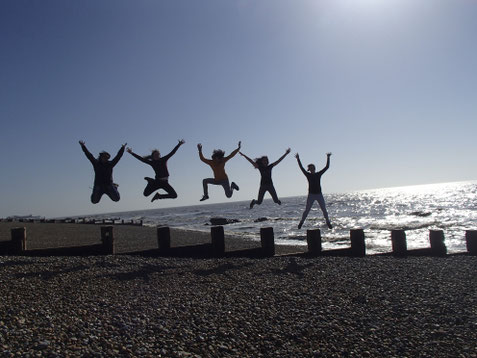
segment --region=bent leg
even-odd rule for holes
[[[105,193],[109,196],[112,201],[117,202],[120,200],[120,195],[115,185],[112,185],[107,188],[106,189]]]
[[[222,185],[224,189],[226,197],[228,198],[232,197],[233,191],[230,186],[229,180],[222,180],[224,181],[220,181],[220,185]]]
[[[159,199],[171,198],[173,199],[178,197],[177,193],[176,192],[173,187],[169,184],[167,180],[162,180],[158,183],[160,184],[159,188],[162,188],[165,192],[166,190],[167,194],[159,194]]]
[[[94,204],[100,203],[99,202],[104,192],[101,187],[97,186],[94,186],[93,189],[91,197],[91,202]]]
[[[217,184],[215,179],[211,178],[207,178],[203,180],[203,188],[204,196],[208,196],[208,184]]]
[[[157,180],[154,180],[150,178],[146,178],[146,180],[149,182],[144,190],[143,195],[146,197],[153,193],[155,191],[159,189],[160,187],[157,182]]]

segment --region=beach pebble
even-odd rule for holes
[[[475,258],[464,256],[441,258],[410,258],[403,260],[380,257],[369,257],[357,259],[324,257],[319,258],[277,257],[262,259],[233,258],[223,259],[153,258],[123,255],[104,257],[59,257],[31,258],[1,257],[0,316],[0,355],[7,357],[17,355],[34,357],[85,356],[96,357],[117,356],[208,357],[212,356],[257,357],[282,356],[304,357],[375,356],[467,357],[476,356],[477,352],[473,344],[477,339],[475,304],[477,289],[475,285]]]

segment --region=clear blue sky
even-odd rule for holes
[[[331,167],[322,180],[325,193],[385,187],[477,179],[477,0],[261,0],[188,0],[125,0],[46,0],[40,1],[4,0],[0,2],[0,171],[0,217],[31,214],[52,217],[200,204],[202,178],[212,176],[210,168],[198,160],[196,145],[202,142],[207,157],[215,147],[230,152],[241,139],[243,152],[252,157],[266,154],[274,161],[290,146],[293,152],[274,170],[273,177],[279,196],[306,195],[308,185],[293,156],[298,151],[304,164],[315,163],[319,169],[325,164],[327,150],[333,152]],[[105,196],[97,206],[89,202],[93,178],[93,169],[77,142],[82,138],[95,156],[102,149],[114,154],[125,141],[136,153],[147,154],[156,147],[166,155],[182,137],[187,142],[169,162],[170,180],[180,198],[152,203],[141,195],[145,184],[143,177],[153,175],[152,169],[126,153],[113,172],[123,199],[115,204]],[[227,164],[228,176],[242,187],[232,200],[250,200],[257,195],[260,174],[239,155]],[[210,203],[226,201],[222,188],[212,188]]]

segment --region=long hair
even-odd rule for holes
[[[261,156],[263,157],[255,158],[254,163],[255,161],[255,164],[259,167],[263,167],[261,168],[265,167],[265,160],[268,160],[268,157],[266,156]]]
[[[151,154],[143,157],[144,159],[149,160],[153,160],[153,156],[155,152],[156,154],[156,152],[160,154],[160,151],[157,149],[153,149],[155,150],[152,150]]]
[[[215,149],[213,152],[212,157],[212,159],[223,159],[225,154],[225,152],[224,151],[219,149]]]

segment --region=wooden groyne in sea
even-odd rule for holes
[[[0,218],[0,222],[4,222],[35,223],[55,223],[78,224],[82,224],[105,225],[122,225],[143,226],[143,220],[127,220],[114,218],[102,219],[80,218],[65,218],[61,219],[31,218]]]
[[[275,257],[275,243],[273,227],[260,228],[260,246],[256,248],[225,252],[225,238],[223,226],[212,226],[210,233],[210,243],[204,244],[175,247],[171,245],[170,227],[160,225],[157,229],[157,248],[137,252],[127,253],[135,255],[175,257],[265,257]],[[11,241],[0,242],[0,255],[43,256],[77,256],[100,255],[112,255],[117,254],[115,246],[114,231],[114,225],[100,226],[100,243],[93,245],[84,246],[35,249],[28,249],[27,231],[25,227],[11,228]],[[306,257],[331,256],[362,257],[366,256],[365,233],[363,229],[350,229],[350,246],[346,248],[327,250],[322,250],[322,241],[320,229],[307,230],[307,252],[286,254],[286,256],[302,256]],[[397,257],[418,256],[426,256],[443,257],[448,256],[443,230],[429,230],[429,237],[430,247],[408,250],[405,230],[391,230],[391,236],[392,251],[374,255],[379,256],[393,256]],[[477,256],[477,230],[467,230],[465,236],[467,252],[457,253],[451,255],[470,255]]]

